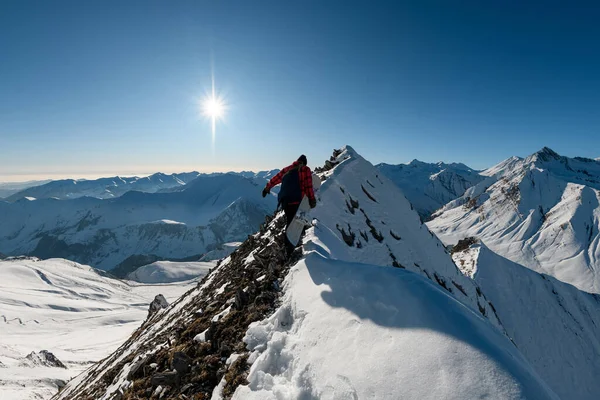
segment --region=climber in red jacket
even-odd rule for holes
[[[312,171],[307,165],[307,159],[305,155],[301,155],[294,163],[284,168],[269,181],[263,190],[262,194],[265,198],[272,188],[281,183],[281,188],[278,196],[278,200],[285,213],[287,224],[289,226],[304,196],[308,197],[311,209],[316,206],[316,201],[313,188],[312,175]]]

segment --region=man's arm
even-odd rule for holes
[[[304,166],[300,171],[300,182],[302,193],[308,197],[310,202],[313,203],[315,202],[315,198],[314,193],[312,179],[312,172],[308,166]]]

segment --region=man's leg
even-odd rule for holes
[[[290,225],[299,207],[299,204],[287,204],[283,206],[285,215],[286,217],[286,228]]]
[[[286,217],[286,229],[288,228],[291,223],[299,207],[299,204],[287,204],[283,206],[285,215]],[[292,243],[289,242],[289,241],[286,234],[285,238],[286,248],[286,252],[288,256],[294,251],[295,247]]]

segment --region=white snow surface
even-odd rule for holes
[[[285,280],[282,305],[271,317],[251,325],[244,339],[254,361],[248,377],[249,386],[239,386],[233,398],[238,400],[299,399],[460,399],[483,398],[506,399],[549,399],[557,397],[508,338],[486,302],[476,294],[476,286],[471,280],[459,272],[441,244],[424,226],[399,190],[351,148],[347,146],[338,159],[343,162],[327,174],[313,215],[317,221],[304,238],[305,258],[293,267]],[[381,243],[370,233],[367,220],[382,238]],[[348,235],[354,234],[350,247],[343,239],[341,229]],[[404,268],[393,268],[391,253]],[[360,205],[351,213],[350,198]],[[486,318],[477,309],[478,305],[484,309]],[[451,289],[443,290],[439,280]]]
[[[116,280],[101,276],[93,268],[62,259],[40,261],[26,260],[0,261],[0,365],[5,365],[0,370],[0,400],[47,399],[57,392],[55,380],[68,380],[76,376],[89,366],[110,354],[146,319],[149,304],[157,294],[161,293],[171,302],[195,285],[196,281],[183,282],[177,285],[144,285]],[[33,351],[37,352],[47,349],[66,365],[68,369],[24,366],[23,359]]]
[[[583,292],[550,276],[539,274],[498,255],[483,245],[478,244],[465,251],[456,253],[452,256],[459,267],[472,276],[495,307],[505,328],[516,345],[553,390],[563,399],[597,399],[600,392],[600,381],[597,376],[600,366],[600,296]]]
[[[540,273],[545,273],[588,292],[600,293],[600,162],[591,159],[562,157],[548,148],[543,149],[524,159],[513,157],[482,173],[489,177],[470,189],[460,198],[448,204],[427,224],[445,244],[456,244],[460,239],[471,236],[477,237],[490,249],[500,255]]]
[[[489,323],[425,278],[406,271],[373,265],[349,263],[330,259],[314,252],[293,268],[286,281],[286,294],[281,308],[269,319],[251,326],[244,340],[251,350],[260,349],[262,354],[251,367],[248,386],[239,387],[233,399],[255,400],[286,399],[465,399],[485,398],[502,399],[539,399],[556,398],[513,345]]]
[[[202,279],[209,271],[216,266],[216,261],[206,262],[182,262],[156,261],[156,262],[140,267],[133,272],[127,275],[127,279],[142,283],[168,283],[185,281],[197,278]]]

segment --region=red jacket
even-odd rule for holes
[[[308,197],[311,202],[315,200],[312,180],[312,173],[311,169],[307,166],[302,166],[299,170],[299,177],[302,195]],[[295,161],[294,163],[284,168],[269,181],[266,187],[269,191],[273,187],[281,183],[284,176],[292,169],[298,167],[298,161]]]

